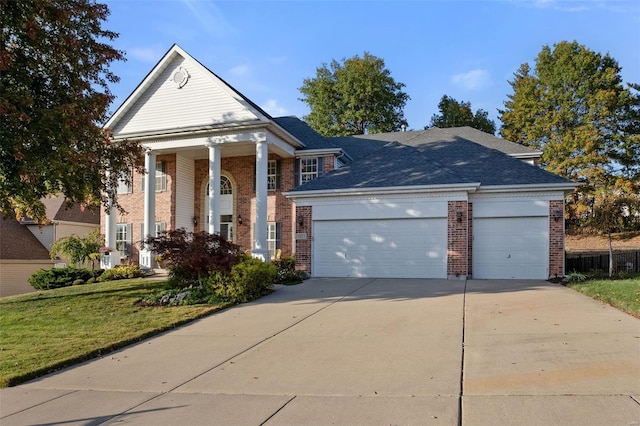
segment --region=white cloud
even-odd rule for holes
[[[250,75],[251,71],[250,72],[250,67],[247,65],[239,65],[232,68],[228,71],[230,75],[238,77],[245,77]]]
[[[135,48],[128,49],[127,54],[129,57],[145,62],[149,62],[154,63],[158,61],[162,57],[164,50],[158,48],[148,47],[139,47]]]
[[[490,80],[489,73],[485,70],[480,69],[476,69],[465,73],[456,74],[452,76],[451,80],[454,85],[461,87],[468,90],[476,90],[481,89],[485,87],[489,84]]]
[[[208,2],[195,0],[182,0],[182,2],[192,13],[197,21],[205,32],[212,36],[220,38],[225,36],[234,35],[236,32],[235,28],[226,20],[220,10],[212,2]]]
[[[282,106],[278,105],[278,101],[274,99],[268,99],[265,104],[261,105],[261,108],[271,115],[275,117],[284,116],[288,115],[288,111]]]

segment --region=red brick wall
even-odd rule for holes
[[[448,277],[460,277],[465,278],[468,274],[468,263],[469,259],[468,250],[468,219],[469,209],[466,201],[448,201],[448,213],[447,217],[448,227],[447,273]],[[460,214],[460,220],[457,219]]]
[[[312,207],[308,206],[296,206],[296,233],[306,233],[307,238],[305,239],[296,240],[296,269],[304,271],[310,274],[311,272],[311,263],[312,255],[311,257],[312,227]],[[303,223],[301,226],[297,217],[301,217]]]
[[[564,276],[564,200],[549,201],[549,277],[560,277]],[[555,220],[554,215],[554,209],[561,209],[562,215],[559,220]]]
[[[246,250],[250,250],[252,246],[252,225],[255,221],[255,156],[245,156],[241,157],[228,157],[222,158],[221,167],[221,173],[229,178],[233,185],[233,194],[235,210],[234,223],[234,234],[235,242]],[[281,194],[294,188],[294,159],[283,159],[270,153],[269,160],[280,160],[281,172],[281,190],[268,190],[267,221],[281,223],[281,248],[283,256],[290,256],[293,252],[292,241],[293,237],[292,230],[292,202]],[[204,205],[205,189],[208,182],[208,159],[195,161],[194,214],[200,221],[195,230],[199,232],[206,229],[206,224],[200,223]],[[238,216],[242,217],[242,225],[238,223]]]
[[[141,229],[144,218],[144,193],[142,190],[142,174],[134,174],[133,179],[132,192],[128,194],[118,194],[118,201],[125,211],[124,213],[117,212],[116,223],[132,223],[132,242],[131,257],[128,261],[123,258],[123,263],[138,263],[140,242],[143,238]],[[166,155],[157,155],[156,161],[166,161],[167,187],[167,191],[156,192],[155,197],[156,206],[155,211],[155,222],[166,222],[167,230],[175,228],[175,210],[171,207],[175,205],[175,189],[176,161],[175,154],[170,154]],[[104,212],[101,213],[101,234],[105,233]]]

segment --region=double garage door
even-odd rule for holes
[[[314,221],[313,229],[313,275],[319,277],[436,278],[447,278],[447,222],[445,218],[421,219],[337,220]],[[473,219],[473,279],[548,279],[549,239],[548,217],[486,217]]]
[[[445,218],[420,219],[336,220],[314,221],[313,230],[313,275],[319,277],[433,278],[447,278],[447,222]]]

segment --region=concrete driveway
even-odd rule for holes
[[[313,279],[294,287],[279,287],[275,293],[256,302],[238,306],[103,357],[14,388],[0,390],[0,425],[46,424],[235,425],[298,425],[302,424],[385,425],[425,424],[446,425],[640,425],[640,321],[563,287],[542,281],[472,281],[361,279]]]

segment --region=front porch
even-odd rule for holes
[[[134,176],[130,185],[120,184],[117,200],[127,213],[121,214],[112,208],[104,217],[106,246],[114,249],[110,256],[104,259],[103,267],[112,267],[121,263],[137,263],[144,269],[154,269],[154,255],[142,243],[149,236],[157,236],[161,231],[183,228],[187,231],[217,233],[239,245],[256,258],[270,260],[278,248],[285,256],[294,252],[294,204],[281,194],[294,188],[295,150],[269,131],[219,136],[205,135],[201,137],[167,141],[145,141],[145,167],[149,174]]]

